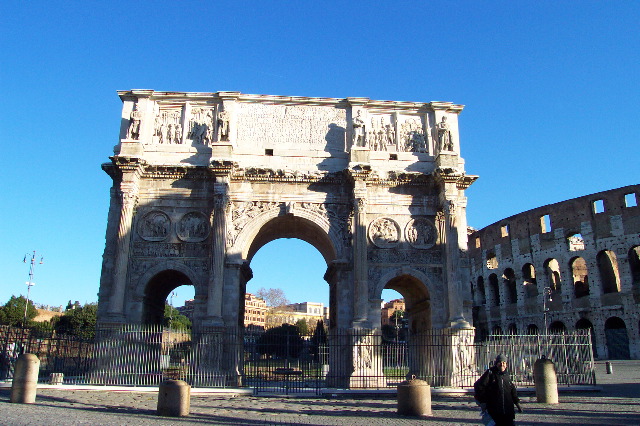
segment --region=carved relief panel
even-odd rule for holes
[[[178,238],[182,241],[189,242],[199,242],[203,241],[208,237],[210,228],[209,222],[206,216],[200,212],[188,212],[179,221],[176,228]]]
[[[210,236],[210,225],[207,215],[198,211],[189,211],[181,216],[174,213],[169,213],[153,207],[149,212],[141,212],[142,216],[137,220],[136,229],[139,239],[133,243],[133,256],[140,257],[207,257],[208,247],[207,243],[195,244],[204,242]]]
[[[400,228],[397,222],[389,218],[378,218],[371,222],[369,226],[368,235],[371,242],[376,246],[380,248],[392,248],[398,245],[400,238]]]
[[[155,113],[154,130],[152,141],[157,144],[183,144],[182,114],[182,106],[176,106],[168,107],[160,106]]]
[[[138,223],[137,231],[139,236],[146,241],[165,241],[169,235],[171,228],[171,220],[167,214],[158,210],[153,210],[144,215],[142,219]]]
[[[188,137],[194,145],[208,145],[214,142],[215,134],[215,108],[211,107],[192,107],[189,121]]]
[[[367,128],[367,132],[366,137],[369,148],[373,151],[396,151],[396,132],[395,123],[392,115],[370,115],[370,124]]]
[[[405,237],[407,242],[413,247],[419,249],[429,249],[435,245],[437,238],[437,231],[434,225],[425,217],[416,217],[408,222],[405,228]]]
[[[425,127],[422,120],[422,117],[416,116],[411,116],[407,117],[399,117],[399,151],[407,152],[428,153],[428,132],[425,131]]]
[[[369,223],[368,235],[375,248],[370,248],[368,256],[369,260],[374,263],[416,263],[437,264],[442,262],[441,252],[432,248],[438,243],[438,231],[431,216],[414,216],[401,226],[398,222],[390,218],[378,218]],[[393,248],[395,250],[383,250]]]

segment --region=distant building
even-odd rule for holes
[[[277,327],[283,324],[295,324],[301,319],[306,321],[310,329],[314,328],[319,320],[323,320],[326,326],[328,320],[329,310],[322,303],[312,302],[303,302],[290,304],[271,310],[267,313],[266,328],[272,328]]]
[[[266,326],[266,314],[268,309],[264,300],[255,296],[250,293],[245,293],[244,325],[247,328],[257,328],[264,329]]]
[[[323,314],[323,304],[314,302],[304,302],[300,303],[296,303],[287,305],[287,307],[290,307],[293,311],[321,317]]]
[[[381,325],[396,325],[395,320],[392,319],[394,312],[399,311],[405,311],[405,303],[404,299],[395,299],[383,304],[381,310]]]

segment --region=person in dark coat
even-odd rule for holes
[[[507,358],[503,355],[497,355],[494,366],[488,369],[474,384],[475,398],[481,408],[483,413],[487,411],[497,426],[507,425],[514,425],[515,413],[514,405],[517,407],[519,412],[522,413],[515,387],[511,380],[509,372],[507,370]]]

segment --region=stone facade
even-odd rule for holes
[[[396,311],[405,311],[405,304],[403,299],[395,299],[383,304],[381,311],[381,325],[390,325],[397,326],[398,322],[397,318],[391,319]]]
[[[250,293],[245,293],[244,310],[244,321],[243,323],[245,328],[265,329],[266,323],[266,314],[268,309],[266,303],[263,299],[257,297]]]
[[[640,206],[640,185],[633,185],[589,195],[541,207],[506,218],[470,234],[469,245],[472,273],[471,290],[473,294],[474,322],[478,334],[507,332],[514,333],[538,332],[548,327],[553,331],[584,329],[592,330],[596,356],[600,358],[640,358],[640,259]]]
[[[194,328],[236,327],[242,324],[246,283],[252,276],[250,261],[259,248],[276,238],[299,238],[315,246],[327,262],[325,280],[329,283],[331,328],[379,328],[381,292],[385,287],[399,291],[406,300],[410,331],[416,332],[432,328],[468,328],[471,317],[467,249],[465,191],[478,176],[466,175],[460,152],[458,116],[463,106],[441,102],[424,103],[376,101],[365,98],[342,99],[249,95],[236,92],[184,93],[134,90],[118,92],[123,102],[120,136],[112,157],[102,168],[113,178],[99,297],[99,324],[159,323],[165,298],[178,285],[189,284],[195,287]]]

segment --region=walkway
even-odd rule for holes
[[[9,404],[9,390],[3,389],[0,393],[0,424],[21,425],[61,424],[76,425],[145,425],[188,424],[276,425],[414,425],[464,425],[479,424],[479,412],[471,396],[453,396],[435,395],[432,402],[433,416],[421,419],[397,416],[395,398],[376,399],[369,397],[356,398],[352,396],[334,397],[267,397],[245,396],[231,397],[194,394],[191,400],[191,415],[187,418],[162,418],[154,415],[158,396],[154,393],[92,391],[39,390],[36,404]],[[640,425],[640,361],[613,361],[613,375],[606,375],[604,363],[597,363],[597,380],[602,392],[564,393],[560,395],[561,404],[553,406],[535,403],[535,396],[522,396],[525,413],[517,416],[518,425],[553,425],[562,424],[585,425]]]

